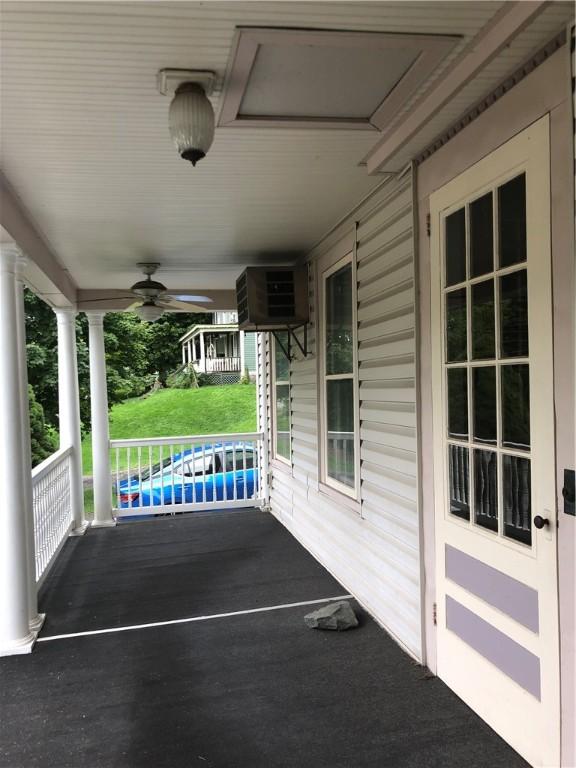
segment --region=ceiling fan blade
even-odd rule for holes
[[[209,297],[199,294],[184,294],[180,293],[176,290],[167,290],[161,296],[174,299],[178,301],[189,302],[197,304],[208,304],[213,303],[213,300]]]
[[[156,302],[157,306],[161,306],[174,311],[192,313],[202,313],[206,311],[206,307],[202,305],[197,305],[187,302],[177,300],[168,296],[162,298],[163,299]]]
[[[82,299],[81,303],[83,304],[85,303],[104,302],[112,300],[123,300],[130,299],[134,298],[133,294],[125,296],[118,296],[116,295],[108,297],[102,297],[91,299]]]

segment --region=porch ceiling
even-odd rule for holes
[[[7,179],[61,265],[80,289],[126,288],[139,278],[136,262],[150,260],[162,263],[158,278],[170,287],[183,286],[190,290],[230,288],[244,264],[291,261],[317,241],[331,225],[383,179],[369,174],[360,163],[380,137],[373,131],[243,128],[219,128],[209,156],[194,169],[178,158],[168,136],[167,115],[169,100],[156,91],[156,72],[162,68],[212,69],[219,76],[213,103],[217,111],[235,29],[240,25],[461,35],[457,45],[394,118],[398,123],[502,7],[500,2],[431,2],[316,3],[266,2],[231,3],[9,2],[2,3],[1,60],[2,73],[0,162]],[[389,169],[397,171],[410,156],[550,39],[571,16],[572,3],[551,3],[461,93],[460,97],[437,114],[433,123]]]

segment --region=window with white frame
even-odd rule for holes
[[[291,426],[290,403],[290,364],[284,350],[288,351],[288,332],[278,332],[278,339],[274,338],[273,343],[273,380],[274,402],[273,434],[274,440],[274,456],[282,461],[291,462]]]
[[[357,387],[355,281],[354,266],[351,253],[323,274],[323,318],[324,324],[323,349],[323,421],[324,479],[326,483],[352,496],[357,494],[358,476],[357,421]]]

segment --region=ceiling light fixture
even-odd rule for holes
[[[164,309],[158,306],[151,300],[150,300],[137,307],[134,308],[134,313],[144,322],[156,322],[164,313]]]
[[[195,166],[198,161],[205,157],[213,142],[215,125],[214,110],[208,96],[213,87],[214,73],[189,70],[161,70],[158,75],[158,89],[165,95],[173,92],[174,96],[169,109],[169,124],[170,134],[178,152],[182,158],[189,161]]]

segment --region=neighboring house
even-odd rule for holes
[[[256,380],[256,351],[255,334],[238,331],[237,313],[233,311],[214,312],[214,324],[196,324],[180,338],[183,365],[192,365],[197,373],[207,374],[215,383],[237,383],[246,371],[251,380]]]

